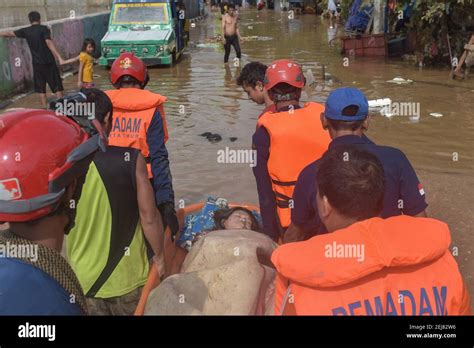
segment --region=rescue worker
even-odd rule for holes
[[[378,217],[382,211],[384,196],[384,174],[382,165],[376,156],[358,145],[343,145],[331,147],[319,162],[317,174],[318,193],[316,198],[320,217],[330,233],[314,237],[307,241],[285,244],[276,249],[272,255],[272,261],[277,270],[275,309],[276,314],[300,315],[469,315],[471,310],[469,296],[457,264],[449,249],[451,241],[449,227],[443,222],[428,218],[417,218],[405,215],[383,219]]]
[[[250,62],[244,66],[237,80],[237,85],[242,87],[247,94],[248,98],[254,102],[260,105],[265,105],[265,109],[263,111],[259,116],[259,118],[267,112],[274,112],[276,111],[274,102],[270,98],[267,91],[265,90],[264,85],[265,74],[268,67],[266,65],[259,62]]]
[[[56,116],[52,111],[24,109],[19,111],[8,112],[0,116],[0,223],[9,222],[9,230],[0,232],[0,315],[78,315],[87,314],[87,306],[81,286],[76,276],[66,260],[60,254],[63,243],[64,235],[69,233],[74,224],[75,214],[75,205],[80,197],[82,182],[95,152],[99,149],[99,135],[89,136],[79,125],[69,118]]]
[[[148,178],[146,162],[138,149],[123,147],[109,146],[106,153],[97,153],[90,167],[83,187],[81,200],[77,207],[76,225],[67,238],[67,249],[68,259],[78,278],[85,293],[90,315],[133,315],[149,272],[149,264],[145,242],[146,238],[154,253],[154,261],[161,277],[165,273],[164,258],[164,234],[162,221],[155,204],[153,188]],[[81,102],[95,105],[93,118],[99,121],[105,133],[109,135],[113,122],[113,106],[106,94],[98,89],[88,89],[79,94],[83,95]]]
[[[329,136],[322,127],[318,115],[325,109],[322,105],[311,102],[300,108],[299,102],[302,90],[305,84],[305,80],[302,70],[299,65],[289,60],[277,60],[270,65],[266,72],[264,86],[275,105],[277,112],[266,112],[258,121],[258,127],[253,136],[253,149],[257,151],[257,161],[253,171],[256,179],[264,233],[276,241],[290,224],[290,210],[293,206],[292,201],[294,186],[301,170],[313,161],[319,158],[326,150],[330,140]]]
[[[403,152],[395,148],[377,145],[370,140],[365,134],[369,127],[368,102],[363,92],[355,88],[338,88],[330,94],[325,105],[325,111],[321,115],[321,121],[323,128],[327,129],[332,140],[329,148],[342,144],[353,144],[366,149],[378,157],[383,166],[386,180],[383,210],[381,216],[385,218],[402,214],[406,215],[426,217],[426,210],[427,206],[424,190],[411,164]],[[293,197],[294,207],[291,211],[291,219],[292,223],[285,234],[284,242],[292,242],[310,238],[316,234],[327,232],[322,224],[317,211],[316,200],[317,185],[315,180],[318,160],[307,166],[301,173],[296,184]]]
[[[116,90],[105,91],[113,103],[114,121],[110,135],[109,144],[115,146],[138,148],[144,157],[148,165],[148,174],[153,183],[156,203],[163,219],[165,229],[169,225],[173,240],[179,228],[174,202],[174,193],[166,143],[168,139],[168,132],[163,105],[167,98],[144,89],[149,81],[149,75],[145,64],[131,53],[122,53],[114,62],[110,71],[111,82]]]

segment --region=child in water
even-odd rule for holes
[[[77,83],[79,89],[86,88],[94,88],[95,86],[93,82],[93,71],[94,59],[93,54],[95,50],[96,46],[95,41],[90,38],[86,38],[83,43],[82,50],[78,56],[64,61],[63,64],[69,64],[78,61],[80,62],[78,73],[78,85]]]

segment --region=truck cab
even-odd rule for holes
[[[175,0],[113,0],[108,30],[106,34],[101,41],[102,53],[99,64],[105,66],[111,66],[113,62],[122,52],[132,52],[148,66],[161,65],[170,65],[177,61],[185,47],[184,35],[182,21],[186,19],[184,11],[177,11]]]

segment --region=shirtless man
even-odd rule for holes
[[[225,51],[224,63],[228,63],[231,47],[232,45],[236,52],[236,56],[240,61],[241,55],[241,51],[239,41],[241,38],[238,26],[238,17],[235,9],[235,5],[230,4],[228,9],[228,13],[223,16],[222,21],[222,26],[223,40]]]

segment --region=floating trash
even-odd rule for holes
[[[401,85],[402,84],[409,84],[413,83],[413,80],[407,79],[405,79],[401,77],[395,77],[394,79],[386,81],[388,82],[386,83],[392,83]]]
[[[216,48],[221,46],[223,44],[217,43],[202,43],[195,45],[195,47],[200,48]]]
[[[305,75],[306,80],[306,84],[307,86],[311,86],[315,85],[315,78],[313,73],[311,69],[308,69]]]
[[[368,101],[369,107],[369,108],[374,109],[382,108],[385,107],[390,106],[392,102],[390,98],[381,98],[383,99],[370,100]]]
[[[249,41],[269,41],[274,39],[272,37],[260,36],[248,36],[246,37],[242,37],[242,41],[244,42]]]
[[[207,138],[211,143],[216,143],[222,140],[222,136],[216,133],[206,132],[199,135],[200,136]]]
[[[370,100],[368,101],[369,107],[369,111],[370,109],[373,113],[375,111],[379,111],[380,115],[385,117],[390,118],[393,116],[391,108],[392,100],[389,98],[381,98],[383,99]]]
[[[438,118],[443,116],[443,114],[434,112],[429,114],[430,116]]]
[[[305,54],[311,54],[311,52],[303,50],[295,52],[291,53],[294,55]]]

